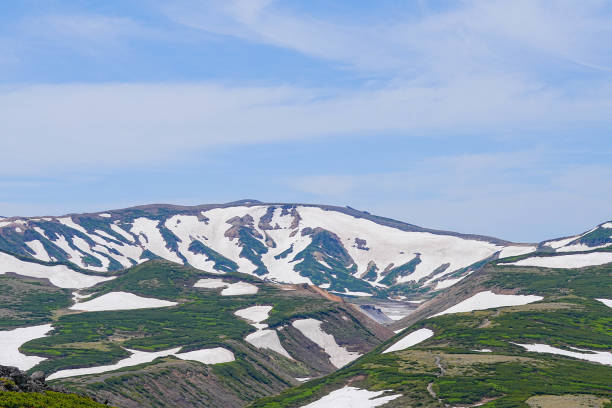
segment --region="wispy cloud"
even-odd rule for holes
[[[463,133],[483,134],[511,129],[518,136],[527,131],[554,132],[572,126],[610,125],[612,106],[612,91],[603,87],[586,95],[575,95],[569,98],[557,92],[513,78],[473,78],[437,88],[410,83],[382,89],[368,89],[340,92],[330,96],[327,91],[288,87],[235,87],[200,84],[122,84],[34,86],[0,90],[0,131],[3,135],[4,159],[0,165],[0,172],[43,171],[49,167],[64,166],[68,167],[146,163],[177,160],[183,155],[215,146],[355,135],[376,135],[382,133],[398,133],[407,136],[435,134],[450,138]]]
[[[356,69],[369,70],[394,70],[414,76],[421,76],[492,72],[534,69],[534,65],[548,64],[557,65],[561,61],[609,71],[612,67],[612,54],[604,41],[596,40],[612,36],[612,13],[603,1],[572,2],[568,1],[549,2],[528,0],[479,2],[475,1],[461,1],[455,7],[431,9],[417,16],[399,13],[395,16],[374,16],[358,23],[335,16],[296,14],[279,2],[271,5],[269,1],[248,2],[222,0],[195,1],[184,0],[164,9],[170,18],[181,24],[206,31],[287,48],[316,57],[342,62]]]

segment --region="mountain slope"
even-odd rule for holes
[[[294,204],[269,204],[248,201],[221,205],[186,207],[162,205],[144,206],[93,214],[81,214],[59,217],[10,218],[0,220],[0,250],[44,261],[68,262],[80,268],[101,272],[124,269],[151,259],[160,258],[220,274],[232,271],[246,273],[277,282],[314,284],[334,292],[360,294],[407,295],[432,291],[447,275],[467,273],[470,266],[499,255],[515,255],[534,251],[535,245],[513,244],[494,238],[431,230],[372,215],[349,208]]]
[[[318,288],[305,285],[271,285],[249,275],[230,273],[221,276],[162,260],[153,260],[133,267],[114,275],[111,279],[73,293],[68,289],[56,289],[47,281],[14,275],[4,276],[13,287],[26,288],[12,294],[12,299],[27,304],[32,297],[48,304],[49,311],[37,317],[36,323],[48,323],[32,326],[32,312],[26,308],[15,308],[2,321],[6,330],[0,331],[0,342],[4,347],[0,363],[15,365],[30,372],[42,371],[54,385],[60,385],[72,391],[108,400],[115,405],[125,407],[181,406],[188,407],[240,407],[257,398],[276,393],[299,382],[296,378],[316,377],[330,373],[368,351],[394,333],[370,320],[354,307]],[[304,331],[300,322],[315,322],[315,326]]]
[[[505,407],[612,406],[612,310],[608,304],[612,285],[612,265],[556,269],[513,265],[506,260],[491,263],[425,304],[407,318],[395,324],[397,328],[409,326],[400,333],[360,359],[331,375],[283,392],[280,396],[260,400],[252,407],[298,407],[333,406],[336,399],[344,393],[355,396],[364,389],[360,406],[405,407],[481,406],[486,407]],[[380,404],[369,396],[381,395]]]

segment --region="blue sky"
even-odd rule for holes
[[[0,3],[0,210],[1,215],[42,215],[101,210],[155,202],[193,204],[230,201],[243,198],[346,205],[428,227],[491,235],[515,241],[534,241],[581,232],[612,217],[612,5],[606,1],[527,0],[503,1],[369,1],[179,0],[171,2],[136,0],[74,1],[24,0]]]

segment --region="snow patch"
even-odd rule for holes
[[[483,310],[492,308],[523,305],[538,301],[543,299],[543,297],[534,295],[502,295],[496,294],[491,291],[484,291],[478,293],[467,299],[455,305],[444,311],[434,315],[432,317],[455,313],[470,312],[476,310]]]
[[[429,329],[424,328],[412,332],[385,350],[382,354],[387,353],[403,350],[409,347],[413,346],[426,340],[434,335],[433,331]]]
[[[375,392],[348,386],[346,386],[328,394],[328,395],[301,408],[329,408],[333,407],[360,408],[374,408],[385,404],[402,396],[399,394],[380,397],[386,390]]]
[[[250,334],[246,336],[245,340],[249,343],[256,347],[260,349],[269,349],[274,351],[280,354],[289,359],[294,360],[284,348],[281,343],[277,333],[275,330],[267,329],[262,329]]]
[[[500,259],[503,258],[522,255],[536,251],[537,246],[520,246],[508,246],[503,248],[498,256]]]
[[[450,287],[454,285],[466,277],[470,275],[473,271],[470,271],[469,273],[463,276],[456,278],[452,278],[441,281],[438,281],[434,290],[439,290],[444,289]]]
[[[335,339],[332,335],[325,332],[321,329],[322,322],[315,319],[310,318],[306,319],[295,320],[292,324],[293,327],[297,329],[307,338],[323,349],[330,357],[330,361],[336,368],[340,368],[361,356],[361,354],[356,352],[351,352],[338,345]]]
[[[57,220],[62,224],[78,231],[84,234],[87,234],[87,231],[81,226],[75,223],[71,217],[64,217],[62,218],[58,218]]]
[[[130,231],[138,237],[141,244],[144,248],[161,257],[176,263],[183,264],[182,259],[177,256],[173,251],[166,247],[166,242],[157,226],[159,221],[141,217],[134,220],[132,227]]]
[[[544,246],[548,246],[554,249],[557,249],[562,247],[579,238],[578,236],[574,236],[572,237],[556,240],[548,241],[543,243],[542,245]]]
[[[49,256],[42,243],[38,240],[32,240],[24,243],[29,246],[28,247],[34,251],[34,257],[40,260],[48,262],[51,261],[51,257]]]
[[[269,317],[269,312],[272,310],[273,306],[258,306],[260,305],[237,310],[234,314],[250,322],[254,327],[258,329],[262,329],[268,327],[268,325],[261,323]]]
[[[110,224],[110,228],[117,233],[121,235],[127,240],[131,242],[135,242],[133,235],[122,229],[122,228],[115,224]]]
[[[111,218],[111,214],[107,213],[101,213],[97,215],[101,216],[99,217],[107,218]]]
[[[270,349],[292,360],[292,358],[282,345],[276,331],[274,330],[265,330],[269,325],[261,323],[268,318],[269,314],[273,307],[271,306],[253,306],[243,309],[237,310],[234,314],[246,320],[257,329],[257,331],[248,335],[245,340],[254,346],[261,349],[262,348]]]
[[[236,283],[231,283],[225,282],[221,279],[205,278],[197,281],[193,287],[210,289],[222,288],[226,288],[221,291],[221,295],[224,296],[245,295],[254,294],[258,292],[258,287],[252,284],[245,282],[240,281]]]
[[[582,252],[591,251],[597,249],[604,248],[612,246],[612,244],[609,244],[609,243],[597,246],[590,246],[580,243],[576,244],[570,245],[557,249],[556,253],[557,252]]]
[[[205,364],[216,364],[230,362],[235,360],[234,354],[230,351],[224,348],[220,347],[214,348],[197,350],[189,352],[174,354],[174,356],[180,359],[184,360],[188,360],[195,361]]]
[[[544,344],[524,344],[512,343],[525,348],[528,352],[547,353],[565,356],[612,366],[612,353],[608,352],[587,350],[580,349],[571,347],[571,348],[582,352],[570,351],[561,349]]]
[[[335,294],[351,296],[362,297],[368,297],[373,296],[372,294],[364,292],[354,292],[350,291],[347,289],[346,288],[344,292],[331,291],[331,293],[335,293]],[[322,287],[321,284],[320,287]]]
[[[111,292],[91,300],[73,305],[70,309],[90,312],[99,311],[126,310],[166,307],[177,305],[179,303],[151,298],[142,297],[131,293],[118,291],[120,292]]]
[[[42,325],[15,329],[8,331],[0,331],[0,350],[3,350],[0,354],[0,365],[10,366],[14,366],[24,371],[32,368],[42,361],[46,360],[46,358],[35,356],[28,356],[20,352],[19,349],[25,343],[35,339],[43,337],[53,329],[51,324]]]
[[[605,305],[612,308],[612,300],[610,299],[595,299],[601,302]]]
[[[94,233],[109,240],[117,240],[117,238],[113,236],[102,230],[96,229],[95,228]],[[92,239],[94,239],[94,236],[92,236]],[[103,241],[101,241],[105,243],[107,242]],[[99,243],[101,242],[95,241]]]
[[[132,354],[128,357],[119,361],[115,364],[109,365],[63,370],[51,374],[47,379],[49,380],[84,375],[102,373],[117,370],[123,368],[151,362],[157,358],[171,356],[171,355],[184,360],[190,360],[202,362],[206,364],[213,364],[225,362],[234,361],[234,354],[223,348],[206,349],[183,353],[178,353],[181,347],[155,352],[148,352],[126,349]]]
[[[592,252],[594,253],[577,254],[543,257],[531,257],[511,263],[507,263],[504,265],[530,266],[569,269],[606,264],[612,262],[612,253],[608,252]]]
[[[113,279],[116,277],[105,277],[88,275],[74,271],[63,265],[57,265],[51,266],[38,264],[33,262],[26,262],[5,253],[0,253],[0,275],[10,272],[15,273],[19,275],[49,280],[52,285],[62,288],[70,288],[79,289],[91,287],[98,283]]]

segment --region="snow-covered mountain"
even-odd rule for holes
[[[264,204],[250,199],[229,204],[188,207],[165,205],[153,205],[96,213],[70,215],[57,217],[5,218],[0,221],[0,250],[46,262],[67,262],[81,268],[99,272],[118,270],[155,258],[162,258],[220,274],[230,271],[252,274],[271,281],[294,283],[311,283],[331,291],[365,295],[393,288],[393,294],[400,295],[448,287],[470,272],[471,267],[491,258],[520,255],[534,251],[537,245],[515,244],[493,238],[427,229],[344,207],[292,204]]]
[[[586,232],[578,235],[542,242],[539,247],[540,250],[552,250],[556,252],[581,252],[604,248],[612,246],[612,222],[605,222]]]

